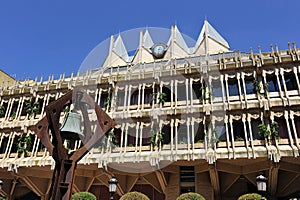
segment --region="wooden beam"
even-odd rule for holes
[[[219,180],[218,171],[215,165],[209,165],[209,172],[212,186],[213,186],[215,197],[216,199],[220,199],[220,187]]]
[[[18,182],[17,178],[14,178],[13,182],[12,180],[12,185],[10,193],[8,197],[8,200],[12,200],[15,189]]]
[[[270,166],[269,162],[263,161],[255,164],[251,164],[243,166],[231,164],[226,162],[226,163],[221,162],[217,162],[217,170],[219,171],[228,173],[241,175],[242,174],[248,174],[257,172],[267,170],[271,167]]]
[[[298,174],[294,176],[290,179],[287,180],[289,180],[287,184],[283,185],[283,186],[279,192],[277,193],[284,194],[284,191],[287,190],[294,181],[299,178],[300,174]]]
[[[132,188],[133,188],[136,183],[138,179],[138,176],[126,176],[126,192],[130,192]]]
[[[125,194],[124,189],[126,186],[126,175],[118,174],[114,174],[116,178],[118,181],[118,186],[117,184],[118,188],[118,191],[120,191],[120,194],[119,195],[121,196]]]
[[[244,177],[250,182],[254,185],[256,186],[257,182],[256,184],[256,175],[258,174],[254,173],[255,174],[251,173],[253,174],[245,174]]]
[[[143,176],[143,179],[148,183],[155,189],[159,192],[162,193],[163,193],[163,188],[161,188],[161,186],[157,177],[156,173],[154,172],[150,174],[148,174]]]
[[[179,173],[179,166],[175,165],[170,165],[162,169],[163,172],[174,173]]]
[[[241,176],[237,175],[228,174],[226,178],[222,178],[224,177],[220,178],[222,179],[222,188],[224,188],[224,191],[223,189],[222,193],[226,193],[239,178]]]
[[[77,193],[81,191],[76,184],[73,184],[72,192],[73,191],[75,193]]]
[[[209,171],[208,170],[208,163],[204,163],[204,164],[195,165],[195,169],[194,167],[195,170],[195,173],[201,173]]]
[[[0,195],[5,197],[9,195],[2,189],[0,192]]]
[[[275,196],[277,191],[278,175],[279,166],[278,163],[274,163],[274,161],[271,165],[270,170],[269,168],[268,181],[268,189],[269,193],[271,196]]]
[[[93,182],[94,182],[95,178],[87,177],[76,176],[74,182],[74,186],[75,186],[81,191],[88,191]]]
[[[92,178],[91,180],[87,185],[86,191],[89,191],[95,179],[96,178]]]
[[[160,185],[163,192],[164,194],[165,192],[165,190],[167,186],[167,182],[164,175],[164,171],[163,173],[161,170],[157,170],[156,172],[155,170],[155,173]]]
[[[287,172],[298,173],[299,175],[300,171],[300,165],[295,164],[291,163],[284,162],[280,162],[280,170],[289,171]]]
[[[242,174],[247,174],[254,173],[262,171],[267,170],[270,168],[270,162],[265,161],[261,161],[263,162],[259,162],[254,164],[249,164],[242,167]]]
[[[238,175],[242,174],[242,167],[237,165],[229,164],[230,163],[217,162],[217,171],[218,171],[234,174],[238,174]],[[211,168],[211,166],[208,167]]]

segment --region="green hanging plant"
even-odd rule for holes
[[[40,107],[39,102],[26,102],[25,105],[25,109],[28,116],[36,116],[38,113],[40,109]]]
[[[4,117],[5,116],[5,112],[6,110],[4,106],[2,104],[0,107],[0,118]]]
[[[162,104],[163,106],[166,101],[167,99],[167,94],[163,92],[161,92],[160,94],[159,92],[158,98],[158,102]]]
[[[150,142],[150,143],[153,147],[158,146],[159,146],[160,143],[163,143],[164,137],[164,132],[161,131],[157,132],[157,135],[153,129],[149,132],[151,133]],[[156,142],[156,138],[157,136],[157,140]]]
[[[262,137],[268,138],[271,134],[270,130],[269,129],[266,125],[262,124],[259,124],[258,127],[258,131],[259,135],[264,136]]]
[[[158,143],[163,142],[164,138],[164,132],[160,131],[159,131],[157,135],[158,141]]]
[[[149,132],[151,133],[150,142],[150,146],[151,144],[154,148],[156,145],[156,140],[155,142],[156,136],[155,131],[153,129]]]
[[[63,109],[63,111],[65,114],[69,112],[70,112],[70,105],[66,105]]]
[[[106,110],[110,111],[111,107],[111,99],[109,95],[104,103],[104,106]]]
[[[253,80],[252,84],[254,93],[260,93],[261,88],[260,83],[259,81],[255,80]]]
[[[200,92],[200,95],[199,100],[202,101],[208,100],[209,102],[210,104],[213,99],[214,101],[214,98],[212,90],[214,88],[210,88],[210,89],[205,86],[205,84],[201,84],[201,87],[199,88]]]
[[[199,89],[200,91],[200,95],[199,100],[201,101],[206,100],[207,96],[206,98],[206,94],[207,94],[205,85],[202,83],[201,84],[201,85]]]
[[[16,111],[14,111],[11,116],[11,117],[13,120],[16,119],[17,115]]]
[[[109,134],[110,138],[111,145],[112,144],[114,145],[118,142],[115,135],[114,129],[111,129],[108,134]]]
[[[279,128],[278,123],[275,121],[273,121],[270,126],[270,129],[271,135],[277,139],[280,139],[278,128]]]
[[[212,130],[212,135],[211,142],[214,147],[214,144],[216,144],[220,142],[220,139],[218,137],[217,130],[215,129]]]
[[[158,93],[154,92],[152,94],[152,103],[154,103],[155,105],[157,98],[157,94]]]
[[[235,141],[244,141],[244,139],[242,137],[238,136],[235,138]]]
[[[20,156],[23,152],[24,153],[26,157],[29,154],[31,147],[32,144],[30,135],[24,135],[18,139],[17,150],[17,151]]]
[[[266,137],[264,138],[269,138],[269,136],[271,136],[276,139],[280,139],[278,128],[279,128],[278,123],[275,121],[274,121],[270,124],[270,128],[263,124],[258,125],[258,131],[260,135]]]

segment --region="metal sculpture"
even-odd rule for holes
[[[88,152],[102,137],[107,132],[114,127],[115,123],[93,100],[87,93],[82,90],[78,89],[74,91],[72,90],[68,92],[64,96],[49,104],[46,108],[46,116],[33,127],[31,129],[35,132],[42,143],[52,156],[56,163],[53,175],[51,188],[49,196],[49,200],[68,200],[71,198],[72,188],[77,162],[88,153]],[[83,131],[80,137],[84,136],[83,141],[83,146],[77,150],[69,154],[63,145],[63,135],[61,135],[59,120],[62,112],[66,104],[70,104],[72,101],[72,95],[75,103],[75,107],[80,110],[83,117]],[[97,117],[98,125],[96,131],[92,134],[91,126],[91,122],[89,119],[87,106],[94,108]],[[49,130],[51,131],[52,137],[52,143],[50,139]]]

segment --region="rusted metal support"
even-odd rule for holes
[[[101,139],[104,134],[114,127],[115,123],[94,101],[87,93],[82,90],[78,89],[74,91],[72,90],[63,96],[50,104],[46,108],[46,116],[33,127],[31,129],[35,132],[42,143],[47,149],[55,161],[56,165],[53,175],[49,198],[51,200],[68,200],[71,198],[73,182],[77,163],[81,158],[85,156],[92,147]],[[75,101],[82,114],[83,118],[84,129],[83,132],[85,136],[83,143],[84,145],[76,151],[70,154],[69,155],[63,145],[63,140],[60,134],[60,127],[59,120],[65,104],[70,104],[71,100]],[[87,105],[95,109],[96,115],[99,126],[93,134],[91,128],[91,123],[88,117]],[[52,142],[50,141],[49,130],[50,129],[52,136]]]

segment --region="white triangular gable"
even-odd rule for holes
[[[164,58],[166,59],[177,58],[182,58],[188,56],[190,51],[182,35],[178,29],[177,26],[172,26],[171,35],[171,36],[168,42],[168,48]]]
[[[140,38],[139,46],[132,60],[133,65],[134,64],[141,63],[153,62],[154,60],[153,56],[152,56],[150,48],[154,45],[153,41],[148,31],[147,29],[144,34],[141,31]]]
[[[154,45],[153,41],[148,30],[146,30],[143,36],[143,41],[141,42],[143,42],[142,46],[149,49]]]
[[[208,53],[211,54],[213,54],[221,52],[226,52],[230,50],[230,48],[228,42],[211,26],[206,19],[200,33],[195,46],[195,51],[193,52],[197,55],[200,55]],[[206,44],[205,37],[207,32],[207,47]]]
[[[123,42],[121,35],[118,35],[118,36],[114,44],[114,46],[113,51],[122,58],[126,61],[128,61],[129,56],[128,55],[127,51]]]
[[[124,44],[120,35],[119,35],[115,42],[113,36],[111,36],[110,46],[109,50],[108,55],[105,60],[102,66],[104,68],[115,66],[122,66],[127,65],[128,55]]]

